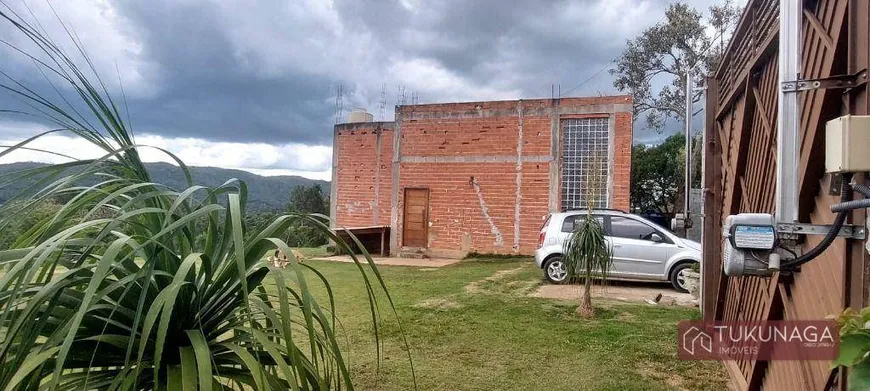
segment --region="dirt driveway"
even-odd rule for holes
[[[630,302],[646,302],[652,304],[663,305],[696,306],[697,302],[690,294],[677,292],[667,284],[661,284],[646,282],[622,281],[609,281],[606,286],[596,285],[592,286],[593,297]],[[531,296],[544,298],[566,300],[579,300],[583,291],[583,286],[578,284],[574,285],[561,285],[543,284]],[[657,295],[661,295],[660,299],[656,302]]]

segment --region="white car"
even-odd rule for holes
[[[615,279],[669,281],[677,291],[687,292],[684,273],[695,263],[699,263],[701,259],[701,247],[700,243],[678,237],[673,233],[639,216],[615,210],[592,210],[592,212],[605,229],[607,240],[612,248],[613,262],[609,276]],[[575,227],[575,221],[581,222],[587,211],[580,210],[553,214],[548,217],[540,232],[538,248],[535,253],[535,261],[538,267],[543,269],[545,277],[552,283],[563,283],[568,275],[563,258],[563,246]]]

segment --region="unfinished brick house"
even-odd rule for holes
[[[629,210],[632,136],[632,103],[630,95],[602,97],[407,105],[396,107],[395,122],[360,122],[335,125],[334,131],[331,215],[335,225],[365,235],[375,233],[375,237],[364,240],[365,247],[393,255],[405,251],[424,253],[430,256],[460,257],[470,252],[510,254],[531,254],[536,249],[540,227],[549,213],[586,207],[588,183],[600,183],[594,199],[595,207]]]

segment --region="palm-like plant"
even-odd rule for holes
[[[598,277],[606,282],[612,262],[611,250],[605,236],[605,231],[601,224],[591,213],[587,213],[579,224],[575,224],[575,228],[568,240],[565,241],[563,250],[566,267],[570,281],[579,277],[583,279],[584,290],[580,305],[577,310],[578,314],[585,317],[594,317],[594,308],[591,301],[591,285],[594,278]]]
[[[568,281],[574,281],[579,278],[583,278],[584,290],[580,305],[577,310],[578,314],[584,317],[594,317],[594,308],[591,301],[591,285],[594,278],[600,278],[603,282],[607,281],[609,271],[612,264],[612,252],[604,228],[599,220],[592,215],[591,208],[598,204],[597,196],[601,193],[597,190],[606,185],[595,175],[590,175],[584,186],[587,209],[582,221],[575,222],[573,232],[563,244],[564,261],[568,275]],[[601,155],[593,157],[591,168],[592,172],[599,172],[606,161]]]
[[[262,261],[267,252],[278,248],[291,257],[293,253],[279,237],[295,221],[303,220],[326,234],[349,253],[348,245],[329,230],[325,215],[283,215],[257,232],[245,232],[246,187],[242,181],[230,180],[215,189],[194,185],[185,164],[173,156],[186,175],[189,188],[177,190],[152,182],[143,164],[131,130],[73,34],[68,34],[88,66],[89,77],[48,37],[7,8],[0,10],[0,20],[11,23],[42,51],[38,56],[22,52],[44,72],[60,78],[74,94],[81,110],[65,99],[57,105],[0,71],[6,78],[0,87],[25,101],[35,113],[58,127],[0,151],[0,157],[27,147],[33,140],[55,132],[67,132],[93,143],[104,152],[101,157],[26,170],[0,177],[0,188],[26,177],[40,179],[12,201],[0,206],[0,229],[44,203],[66,200],[58,212],[34,225],[9,248],[0,252],[0,389],[176,389],[180,390],[245,389],[353,389],[350,373],[336,336],[334,304],[328,280],[312,266],[290,261],[286,271],[274,269]],[[393,306],[380,275],[368,255],[355,261],[366,286],[378,346],[377,293],[380,289]],[[323,305],[313,296],[312,285],[325,286],[327,304]],[[205,240],[195,240],[204,230]]]

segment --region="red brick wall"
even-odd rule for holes
[[[570,109],[560,111],[562,115],[553,115],[552,100],[522,101],[522,156],[528,159],[519,168],[516,161],[520,119],[517,101],[484,102],[408,106],[400,108],[402,142],[401,149],[400,188],[421,187],[430,189],[429,230],[429,248],[502,253],[532,253],[536,247],[538,231],[543,220],[549,212],[550,133],[553,120],[581,116],[614,116],[613,207],[628,209],[631,141],[631,113],[627,112],[613,114],[606,111],[587,110],[582,114],[572,115]],[[564,99],[558,104],[566,107],[605,105],[631,103],[624,97]],[[516,230],[517,170],[521,170],[518,231]],[[400,218],[397,225],[397,245],[401,246],[402,193],[398,195]],[[485,217],[478,193],[469,180],[475,178],[489,217]],[[441,162],[431,161],[436,157],[442,158]],[[518,232],[519,242],[514,240]]]
[[[406,156],[435,156],[476,154],[499,155],[516,155],[517,134],[516,129],[518,122],[517,117],[503,117],[499,118],[486,118],[419,120],[410,120],[402,123],[402,136],[401,155]]]
[[[377,225],[389,225],[391,205],[391,168],[393,133],[392,124],[370,123],[336,125],[336,145],[338,157],[336,169],[336,211],[335,222],[337,226],[350,227],[357,227]],[[378,137],[380,137],[380,164],[377,152]]]
[[[559,164],[560,157],[551,158],[551,131],[554,120],[561,127],[561,119],[580,116],[611,116],[615,129],[613,150],[612,207],[628,210],[632,136],[631,101],[628,96],[614,97],[460,103],[402,106],[397,109],[396,117],[401,136],[398,192],[396,210],[398,220],[393,222],[394,252],[402,248],[403,188],[429,188],[428,249],[442,250],[532,254],[536,247],[540,227],[549,210],[551,164]],[[379,206],[377,215],[381,224],[390,224],[391,188],[392,130],[383,131],[380,166],[376,165],[375,136],[358,124],[353,124],[355,131],[348,131],[337,125],[336,219],[340,226],[372,225],[375,175],[380,168]],[[518,166],[517,157],[521,122],[523,163]],[[552,184],[558,201],[561,176],[557,176],[557,183]],[[471,181],[473,176],[487,211],[485,216],[477,190]],[[518,225],[516,213],[518,184],[520,191]],[[625,111],[613,112],[615,106]]]
[[[429,248],[466,251],[513,253],[516,182],[516,163],[439,163],[435,164],[421,163],[402,163],[401,168],[401,188],[428,188],[430,193],[429,220]],[[547,214],[547,189],[548,163],[526,163],[523,168],[519,253],[532,253],[537,245],[537,232]],[[501,237],[501,245],[496,244],[498,237],[487,219],[483,215],[478,195],[470,181],[473,175],[487,208],[487,212]],[[401,244],[401,230],[397,230],[399,242]],[[404,194],[400,193],[400,210]],[[526,234],[535,231],[534,235]]]
[[[537,233],[548,211],[550,152],[551,116],[541,114],[543,101],[523,101],[522,132],[522,156],[533,161],[523,161],[520,182],[519,242],[515,241],[515,224],[517,196],[517,160],[520,119],[517,101],[489,102],[407,106],[401,108],[401,148],[400,189],[413,187],[428,188],[430,192],[429,227],[429,248],[468,251],[503,253],[532,253],[537,246]],[[418,162],[423,157],[441,157],[467,161],[433,162]],[[472,176],[476,181],[490,220],[483,214],[480,198],[471,181]],[[400,219],[396,232],[398,246],[402,244]],[[403,196],[400,192],[398,210],[401,217]],[[501,112],[476,115],[485,110]]]

